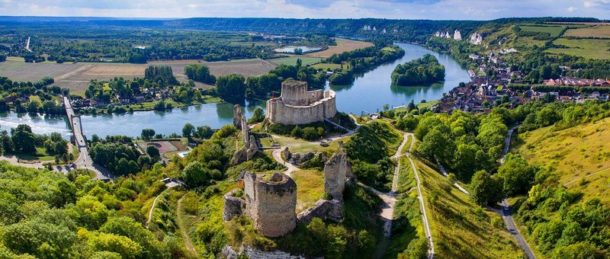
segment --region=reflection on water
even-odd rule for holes
[[[233,113],[233,104],[227,103],[212,103],[206,104],[196,105],[184,108],[176,108],[170,111],[147,111],[116,115],[117,114],[97,116],[91,115],[82,116],[83,130],[86,135],[90,137],[91,135],[96,134],[101,137],[113,135],[140,136],[141,130],[147,128],[154,129],[157,134],[161,134],[168,135],[174,133],[181,134],[183,126],[187,123],[197,126],[207,125],[213,128],[219,128],[227,124],[232,123]],[[250,116],[253,111],[257,106],[249,104],[245,110],[246,116]]]
[[[42,116],[25,113],[18,114],[13,112],[8,113],[0,113],[0,130],[6,130],[10,132],[10,129],[15,128],[20,124],[29,124],[35,134],[49,134],[53,132],[59,132],[65,139],[69,139],[71,135],[71,131],[69,129],[69,124],[65,116],[54,116],[46,115]]]
[[[433,52],[417,45],[400,43],[396,44],[405,50],[405,56],[400,59],[390,63],[382,65],[371,71],[357,77],[353,84],[345,86],[327,86],[337,92],[337,105],[339,111],[359,114],[363,112],[369,113],[379,111],[386,104],[394,107],[408,104],[412,100],[416,103],[426,100],[437,100],[441,98],[443,94],[455,87],[461,82],[468,82],[470,79],[466,70],[464,69],[456,62],[450,56]],[[414,87],[404,87],[392,85],[391,78],[391,73],[397,65],[421,57],[426,54],[432,54],[445,66],[446,72],[445,82],[437,83],[430,86]]]
[[[416,104],[424,100],[428,101],[440,99],[444,93],[455,87],[461,82],[469,82],[468,72],[462,68],[451,57],[433,52],[420,46],[409,44],[396,44],[405,50],[405,56],[397,61],[380,66],[371,71],[358,76],[353,84],[345,86],[326,86],[336,91],[338,111],[360,114],[362,112],[375,112],[379,110],[386,104],[392,107],[408,104],[412,99]],[[129,114],[82,115],[82,120],[84,133],[90,138],[94,133],[101,137],[113,135],[139,136],[142,129],[148,128],[153,129],[158,133],[166,135],[173,133],[181,134],[183,125],[189,122],[195,126],[207,125],[213,128],[219,128],[224,125],[232,123],[233,111],[233,105],[228,103],[194,105],[186,108],[177,108],[166,112],[154,111],[136,112]],[[391,73],[397,65],[421,57],[426,54],[431,54],[437,57],[440,63],[444,65],[446,69],[445,81],[426,87],[404,87],[391,85]],[[19,124],[30,124],[36,133],[43,134],[54,132],[59,132],[66,137],[70,136],[69,126],[66,117],[45,117],[22,114],[9,113],[0,115],[0,129],[14,128]],[[264,101],[253,103],[245,103],[245,114],[249,117],[257,106],[265,108]]]

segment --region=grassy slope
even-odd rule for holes
[[[554,131],[552,126],[525,133],[518,135],[525,142],[516,149],[530,162],[539,165],[549,165],[555,168],[559,176],[560,183],[572,190],[584,192],[584,200],[596,197],[601,199],[604,204],[610,205],[610,173],[610,117],[597,122],[582,125],[559,131]]]
[[[395,222],[393,225],[392,236],[392,240],[384,258],[396,258],[398,254],[405,251],[410,242],[419,238],[425,238],[424,230],[422,225],[421,214],[417,197],[417,191],[415,188],[416,184],[411,165],[407,157],[402,157],[398,181],[397,200],[394,215]],[[409,142],[404,146],[407,150],[412,138],[409,138]]]
[[[297,205],[296,209],[297,213],[298,213],[308,208],[313,206],[319,199],[323,198],[324,192],[324,176],[322,172],[315,170],[301,170],[301,171],[294,172],[292,176],[298,186],[297,191]]]
[[[578,28],[570,29],[566,31],[565,36],[572,37],[585,37],[606,38],[610,38],[610,26],[608,25],[597,25],[595,26],[591,26],[582,28]]]
[[[484,210],[474,203],[470,197],[455,188],[450,187],[449,182],[439,173],[420,161],[415,161],[423,182],[424,194],[435,246],[436,258],[519,258],[521,253],[510,234],[504,229],[501,217],[493,212]]]
[[[578,56],[591,59],[610,59],[610,40],[606,39],[574,39],[560,38],[552,42],[556,45],[563,46],[566,48],[555,48],[549,49],[546,51],[550,53],[561,54],[565,54],[574,56]]]

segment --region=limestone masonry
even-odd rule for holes
[[[326,91],[320,90],[308,91],[306,82],[289,79],[282,83],[280,98],[273,98],[267,101],[267,117],[270,122],[288,125],[292,125],[307,124],[320,121],[334,117],[337,111],[336,107],[335,92],[331,90]]]
[[[230,220],[234,217],[243,213],[251,218],[255,229],[261,234],[268,237],[278,237],[286,234],[293,230],[296,226],[296,193],[297,187],[295,181],[283,173],[275,173],[269,177],[260,176],[254,173],[246,172],[243,179],[244,183],[244,190],[243,199],[235,196],[235,191],[228,193],[225,197],[224,220]]]

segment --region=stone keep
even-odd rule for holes
[[[325,192],[331,195],[333,199],[342,200],[343,198],[343,192],[345,188],[346,179],[351,170],[351,166],[349,163],[346,153],[342,151],[336,153],[325,163],[324,172],[324,182]]]
[[[278,98],[273,98],[267,101],[267,117],[270,122],[288,125],[292,125],[307,124],[324,120],[336,116],[336,107],[335,92],[331,90],[326,91],[320,90],[308,91],[306,82],[289,79],[282,83],[281,90],[281,96]]]
[[[295,181],[283,173],[274,173],[271,177],[267,178],[251,173],[244,174],[244,197],[246,206],[245,210],[252,220],[255,228],[260,234],[269,237],[277,237],[282,236],[292,231],[296,226],[296,201],[297,187]]]

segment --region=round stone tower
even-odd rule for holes
[[[297,188],[296,184],[291,178],[284,174],[280,173],[275,173],[271,176],[258,176],[253,173],[246,173],[244,177],[244,184],[246,211],[252,220],[255,228],[260,234],[269,237],[278,237],[286,234],[293,230],[296,226],[296,200]]]
[[[284,104],[291,105],[301,106],[308,105],[307,82],[302,81],[298,81],[291,79],[282,82],[281,89],[281,98]]]

